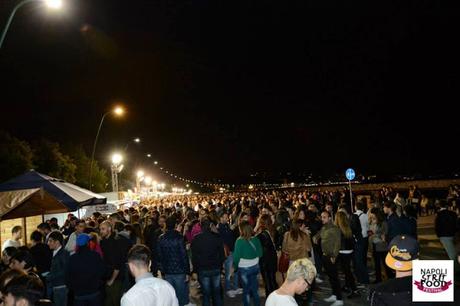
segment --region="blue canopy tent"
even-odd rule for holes
[[[14,178],[4,183],[0,184],[0,192],[37,188],[41,188],[67,207],[69,211],[75,211],[83,206],[91,205],[104,204],[106,203],[106,198],[90,191],[79,187],[73,184],[68,183],[63,180],[55,178],[39,173],[34,170],[30,170],[24,174]]]

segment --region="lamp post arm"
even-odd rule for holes
[[[5,38],[9,28],[16,13],[21,7],[29,3],[38,1],[40,0],[24,0],[20,2],[15,6],[10,14],[6,24],[2,32],[0,39],[0,49],[1,49]]]
[[[105,118],[109,113],[110,112],[106,112],[102,117],[98,128],[93,147],[91,158],[90,170],[89,181],[89,189],[92,190],[92,174],[94,161],[94,157],[96,149],[97,143],[101,128],[103,124]]]

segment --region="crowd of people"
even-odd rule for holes
[[[397,297],[401,303],[411,300],[405,278],[409,275],[410,261],[418,257],[417,217],[425,214],[436,213],[436,232],[449,257],[457,261],[458,255],[454,237],[458,232],[458,187],[451,187],[448,198],[437,201],[429,200],[415,187],[411,187],[406,196],[385,187],[371,198],[350,199],[348,190],[335,191],[277,190],[259,192],[177,196],[146,200],[136,206],[105,216],[96,212],[90,218],[80,219],[71,214],[61,227],[55,218],[39,225],[30,238],[30,246],[21,245],[23,229],[19,226],[12,228],[12,238],[3,243],[0,285],[1,301],[6,305],[31,305],[44,304],[85,306],[100,305],[140,306],[144,305],[191,306],[190,291],[191,285],[201,292],[201,305],[223,306],[223,294],[232,299],[239,299],[244,306],[261,304],[259,293],[259,275],[263,282],[267,306],[311,305],[315,299],[312,288],[328,280],[333,294],[323,300],[334,306],[344,305],[344,299],[356,299],[370,288],[369,302],[373,305],[384,305],[378,302]],[[408,251],[407,262],[403,267],[393,265],[388,248],[393,244],[397,246],[405,245]]]

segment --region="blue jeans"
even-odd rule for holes
[[[67,299],[68,291],[67,287],[63,286],[65,287],[54,287],[53,290],[53,301],[55,306],[67,306]]]
[[[230,254],[226,259],[224,263],[225,275],[225,291],[234,290],[238,289],[239,285],[238,284],[238,273],[233,272],[233,285],[232,287],[231,280],[231,269],[233,265],[233,257],[231,252]]]
[[[452,260],[456,261],[456,253],[454,241],[454,237],[439,237],[441,243],[446,251],[447,254],[450,260]]]
[[[202,306],[211,306],[211,297],[213,301],[213,306],[222,306],[221,288],[220,275],[220,268],[215,270],[201,271],[198,272],[198,280],[200,284],[203,295],[203,301]]]
[[[165,274],[165,280],[170,283],[173,287],[175,291],[178,298],[179,306],[181,306],[189,304],[189,285],[187,281],[186,283],[186,275],[184,274]]]
[[[245,268],[238,268],[239,274],[240,279],[243,287],[243,306],[249,306],[251,297],[252,295],[254,306],[260,306],[260,298],[258,292],[258,282],[259,266],[258,264],[251,267]]]

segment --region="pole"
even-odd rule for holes
[[[107,112],[102,116],[97,132],[93,146],[93,150],[92,151],[90,168],[89,179],[89,189],[92,190],[92,175],[93,169],[94,157],[98,139],[102,125],[106,116],[109,112]]]
[[[352,189],[351,180],[349,180],[349,185],[350,195],[350,199],[351,211],[353,214],[353,198]]]
[[[23,0],[23,1],[19,3],[15,6],[10,14],[6,24],[2,32],[0,39],[0,49],[1,49],[7,33],[9,28],[16,13],[20,8],[26,4],[36,1],[40,1],[38,0]]]
[[[118,193],[118,170],[119,170],[117,165],[112,165],[111,169],[112,171],[112,191]]]

